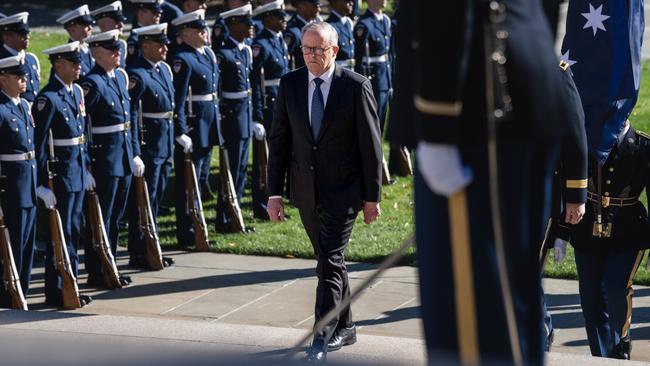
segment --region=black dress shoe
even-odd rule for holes
[[[341,328],[336,330],[328,343],[328,351],[335,351],[341,349],[343,346],[355,344],[357,340],[356,335],[356,327],[357,326],[353,325],[349,328]]]
[[[163,255],[162,259],[164,267],[168,267],[173,265],[175,262],[173,258],[164,256]]]
[[[144,256],[131,256],[128,263],[128,266],[143,269],[148,269],[148,265]]]
[[[91,302],[93,301],[92,297],[91,297],[87,295],[80,295],[79,298],[79,302],[80,300],[81,307],[83,307],[87,305]]]
[[[321,347],[316,347],[312,346],[307,349],[306,354],[305,362],[310,363],[325,363],[327,360],[327,351]]]
[[[120,275],[118,276],[119,280],[123,288],[124,287],[128,286],[133,282],[130,276]]]
[[[608,356],[610,358],[627,360],[631,360],[631,350],[632,346],[631,341],[628,334],[628,337],[621,339],[620,343],[614,347]]]

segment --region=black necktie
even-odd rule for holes
[[[314,78],[315,87],[312,98],[311,109],[311,122],[312,132],[315,140],[318,136],[322,121],[324,113],[324,98],[320,87],[323,82],[323,80],[319,78]]]

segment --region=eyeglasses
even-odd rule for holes
[[[325,48],[317,47],[313,47],[301,46],[302,53],[306,55],[311,54],[313,54],[317,56],[320,56],[324,54],[324,52],[332,48],[332,47]]]

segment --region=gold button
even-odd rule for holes
[[[605,196],[609,196],[609,192],[605,192],[604,194]]]

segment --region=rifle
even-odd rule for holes
[[[146,180],[142,177],[134,177],[134,186],[137,204],[139,228],[144,237],[146,252],[145,257],[148,267],[153,270],[162,270],[164,267],[158,234],[156,225],[151,207],[149,193]],[[138,119],[140,134],[140,144],[145,146],[142,110],[142,102],[140,99],[138,109]]]
[[[4,213],[0,204],[0,261],[2,265],[3,278],[4,286],[10,297],[10,305],[12,309],[24,310],[28,310],[27,304],[21,287],[20,280],[14,260],[11,245],[10,236],[4,220]]]
[[[395,181],[391,179],[391,176],[389,171],[387,162],[383,156],[382,157],[382,185],[390,185],[394,183],[395,183]]]
[[[203,209],[195,168],[190,153],[186,153],[184,161],[184,174],[186,195],[187,209],[188,215],[191,215],[194,231],[195,246],[197,251],[210,251],[210,246],[208,240],[208,231]]]
[[[408,176],[413,175],[413,170],[409,150],[404,146],[397,147],[398,157],[397,155],[400,172],[402,176]]]
[[[72,270],[71,266],[60,215],[56,207],[47,207],[49,217],[51,241],[53,248],[53,262],[61,278],[61,288],[63,308],[68,310],[73,309],[80,308],[79,291],[76,277]],[[53,135],[52,130],[49,130],[49,158],[46,163],[46,167],[48,175],[48,187],[54,193],[54,178],[55,174],[52,166],[57,162],[54,154]]]
[[[223,147],[220,147],[220,166],[221,188],[221,193],[224,204],[225,204],[231,227],[231,233],[245,232],[245,226],[241,210],[238,203],[233,180],[230,169],[227,150]]]
[[[119,277],[119,273],[111,250],[108,237],[106,232],[99,199],[95,190],[91,189],[86,191],[87,209],[88,219],[92,234],[92,244],[95,251],[99,257],[103,270],[104,283],[108,289],[113,289],[122,287]],[[87,170],[91,171],[90,164]]]

